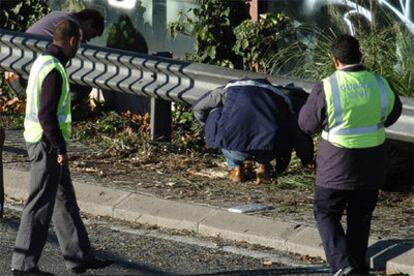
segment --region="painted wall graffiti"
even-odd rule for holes
[[[137,4],[137,0],[107,0],[109,6],[111,6],[115,8],[124,9],[129,10],[135,8],[136,4]]]
[[[360,5],[350,0],[333,0],[329,1],[323,0],[305,0],[305,4],[308,10],[312,11],[328,4],[332,4],[336,5],[345,6],[350,9],[343,15],[343,19],[349,30],[351,34],[355,34],[355,30],[351,18],[353,15],[357,15],[365,17],[368,22],[372,22],[372,17],[371,13],[367,8]],[[409,30],[414,34],[414,18],[413,20],[414,12],[413,10],[414,6],[414,0],[376,0],[379,5],[394,13]]]
[[[339,27],[338,31],[344,31],[345,27],[350,33],[355,35],[355,30],[356,22],[363,22],[369,24],[375,20],[374,16],[371,12],[369,5],[371,1],[376,4],[378,10],[384,11],[400,22],[414,35],[414,0],[301,0],[267,0],[262,2],[265,8],[264,12],[269,12],[273,13],[284,12],[300,24],[317,26],[322,28],[329,27]],[[83,0],[79,2],[85,3],[89,7],[98,7],[105,12],[108,24],[117,22],[119,15],[125,14],[131,17],[135,28],[139,30],[145,38],[151,51],[173,51],[176,57],[182,57],[187,53],[192,51],[194,42],[192,37],[182,36],[177,39],[173,40],[166,35],[165,31],[167,24],[176,20],[180,10],[186,11],[197,6],[197,0]],[[331,26],[339,22],[330,19],[327,13],[329,4],[338,7],[341,14],[340,18],[342,22],[337,26]],[[48,0],[51,2],[63,3],[69,0]],[[105,43],[106,37],[102,37],[97,43]]]
[[[371,11],[365,7],[351,0],[304,0],[304,4],[309,12],[310,13],[323,6],[330,4],[347,7],[348,9],[343,16],[343,20],[351,34],[355,34],[355,29],[351,18],[356,15],[364,17],[368,22],[372,22],[372,18]],[[414,0],[375,0],[378,4],[398,17],[401,22],[414,34]],[[107,0],[107,6],[119,9],[131,10],[140,4],[141,0]],[[273,0],[274,2],[278,1]]]

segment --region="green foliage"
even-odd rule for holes
[[[82,0],[67,0],[62,4],[61,9],[61,10],[70,11],[80,11],[86,8],[85,2]]]
[[[74,124],[73,133],[73,138],[78,140],[92,147],[98,148],[111,156],[126,156],[150,148],[150,118],[149,114],[125,113],[119,114],[113,111],[105,113],[97,114],[98,116],[87,121],[79,122]],[[190,149],[192,150],[203,149],[204,143],[200,127],[194,121],[188,106],[178,105],[173,114],[173,142],[179,149]]]
[[[397,23],[393,25],[383,26],[380,28],[365,28],[357,29],[357,38],[359,39],[363,55],[363,63],[368,69],[378,73],[386,78],[400,95],[409,96],[414,97],[414,59],[412,41],[414,41],[414,36]],[[336,34],[331,30],[324,31],[316,28],[302,28],[301,31],[306,37],[311,37],[313,41],[307,41],[308,47],[303,47],[301,42],[294,43],[281,50],[270,59],[273,73],[281,75],[285,74],[304,79],[319,80],[332,74],[335,70],[332,60],[331,50]]]
[[[50,10],[47,4],[47,0],[23,0],[21,1],[0,1],[0,28],[7,29],[7,30],[23,32],[40,18],[47,14]]]
[[[0,28],[8,30],[13,31],[23,32],[34,23],[50,11],[46,0],[23,0],[21,1],[0,1]],[[8,86],[4,81],[4,77],[0,77],[0,94],[9,98],[13,98],[17,96]],[[14,126],[14,121],[19,122],[20,118],[15,119],[17,120],[8,120]],[[0,69],[0,76],[4,76],[4,71]]]
[[[236,54],[240,55],[243,59],[244,69],[252,70],[255,64],[259,65],[260,70],[264,72],[268,72],[268,61],[270,57],[277,53],[280,48],[284,48],[289,44],[296,40],[295,32],[292,21],[291,19],[283,14],[273,14],[267,13],[265,14],[261,14],[258,21],[246,20],[234,29],[234,31],[236,38],[236,42],[233,48]]]
[[[113,111],[111,111],[105,116],[101,118],[96,121],[96,131],[99,133],[112,134],[112,135],[117,133],[118,132],[122,129],[127,127],[130,123],[128,120],[117,113]]]
[[[178,103],[177,103],[174,108],[173,115],[172,113],[173,121],[176,124],[181,125],[188,129],[191,128],[191,125],[193,121],[193,117],[191,112],[191,108],[189,106]]]
[[[97,118],[82,122],[75,123],[73,134],[73,138],[93,147],[97,147],[112,156],[121,156],[130,154],[135,152],[144,144],[148,142],[148,123],[145,116],[133,114],[121,114],[111,111],[111,112],[99,114]]]
[[[202,129],[199,124],[195,120],[191,111],[191,107],[189,106],[177,103],[174,107],[174,110],[172,114],[173,128],[174,130],[172,139],[175,144],[183,146],[186,148],[200,149],[204,147],[204,141],[202,133]]]
[[[365,1],[360,1],[360,5],[366,5],[373,16],[373,24],[356,18],[353,21],[354,30],[360,43],[363,54],[363,63],[368,69],[378,73],[386,78],[400,95],[414,97],[414,35],[388,13],[375,9],[376,5],[370,5]],[[337,34],[345,31],[343,20],[343,10],[331,3],[328,7],[329,19],[338,29],[320,29],[313,27],[301,27],[298,31],[302,36],[302,42],[294,43],[281,50],[272,57],[269,62],[273,73],[280,75],[288,75],[304,79],[319,80],[332,74],[335,70],[332,60],[331,49]],[[304,43],[308,47],[303,47]]]
[[[334,32],[330,29],[324,31],[315,27],[302,26],[297,29],[298,32],[311,39],[304,41],[297,41],[292,43],[284,48],[279,49],[279,51],[269,58],[268,65],[271,69],[271,74],[283,75],[287,75],[299,78],[313,80],[319,80],[331,74],[336,70],[332,61],[331,48],[336,36]]]
[[[370,69],[384,76],[391,84],[396,91],[401,95],[414,97],[414,49],[412,43],[414,36],[407,31],[403,29],[401,25],[397,24],[379,29],[373,29],[369,31],[363,30],[359,30],[359,38],[364,56],[363,63]]]
[[[23,113],[18,113],[2,112],[0,118],[0,126],[1,128],[12,129],[22,129],[25,116],[25,114]]]
[[[118,22],[113,24],[109,27],[107,45],[109,47],[138,52],[143,53],[148,53],[148,48],[147,44],[141,33],[135,29],[131,20],[129,16],[125,15],[120,15]]]
[[[244,20],[249,18],[248,13],[247,6],[244,0],[197,0],[198,7],[187,11],[179,14],[180,20],[172,23],[168,26],[169,34],[174,38],[179,33],[193,36],[196,40],[196,44],[194,52],[187,57],[190,61],[219,65],[234,68],[242,68],[242,59],[234,53],[233,48],[236,39],[232,29],[237,26]],[[195,19],[187,15],[191,13],[194,15]]]

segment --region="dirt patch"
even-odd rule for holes
[[[130,191],[149,194],[168,199],[227,208],[249,203],[261,203],[273,206],[273,210],[254,214],[254,215],[267,216],[304,225],[314,225],[312,209],[314,175],[310,172],[304,174],[298,164],[294,163],[285,174],[281,175],[270,183],[266,184],[256,185],[253,178],[238,185],[228,181],[226,167],[224,161],[220,155],[190,153],[174,153],[164,147],[155,147],[150,154],[136,156],[122,159],[114,157],[103,156],[72,156],[72,171],[76,180],[86,181],[100,185],[119,188]],[[386,238],[411,239],[414,235],[414,195],[409,192],[381,191],[378,206],[374,214],[372,230],[374,238]]]
[[[192,151],[167,144],[149,145],[146,149],[142,148],[126,157],[110,155],[92,145],[86,146],[79,143],[71,142],[69,148],[69,152],[72,175],[74,181],[80,181],[139,193],[148,194],[167,199],[212,206],[228,209],[227,208],[249,203],[260,203],[271,205],[274,209],[269,211],[256,213],[251,215],[272,217],[279,220],[297,223],[299,225],[306,225],[315,226],[312,209],[314,173],[310,172],[304,172],[301,168],[298,161],[294,159],[287,172],[277,177],[272,183],[256,185],[254,178],[240,184],[231,183],[227,178],[227,172],[224,160],[221,155],[210,152]],[[414,194],[406,189],[402,191],[381,191],[378,207],[375,212],[372,227],[373,237],[385,239],[411,239],[414,235]],[[6,145],[8,149],[4,154],[4,166],[11,168],[28,169],[28,164],[23,145],[19,140],[20,134],[9,132],[6,136]]]

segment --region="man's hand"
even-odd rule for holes
[[[19,78],[19,75],[14,72],[6,71],[4,74],[4,78],[7,84],[8,82],[8,84],[15,80]]]
[[[67,165],[68,163],[68,157],[66,153],[64,154],[58,154],[57,161],[61,166]]]

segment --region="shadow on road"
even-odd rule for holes
[[[368,255],[371,261],[371,265],[374,269],[381,270],[385,269],[386,263],[390,260],[399,256],[405,253],[414,248],[414,239],[393,239],[391,240],[384,240],[378,241],[374,244],[368,248]]]
[[[251,276],[282,275],[330,275],[329,268],[323,267],[308,267],[286,268],[282,268],[262,269],[258,270],[240,271],[233,271],[219,272],[204,274],[198,274],[192,276],[202,276],[225,275]]]
[[[156,275],[178,275],[173,273],[162,271],[139,262],[127,260],[122,256],[118,254],[114,253],[109,250],[103,251],[95,251],[95,257],[103,259],[109,259],[114,261],[114,264],[111,266],[117,266],[128,271],[127,273],[115,274],[118,275],[126,276],[129,275],[149,275],[147,276]],[[7,216],[0,221],[0,228],[12,232],[17,232],[19,226],[20,218],[14,217],[7,217]],[[59,248],[59,244],[56,236],[53,231],[49,231],[48,238],[47,242],[53,246]],[[13,249],[19,252],[24,252],[24,250],[20,249]]]

